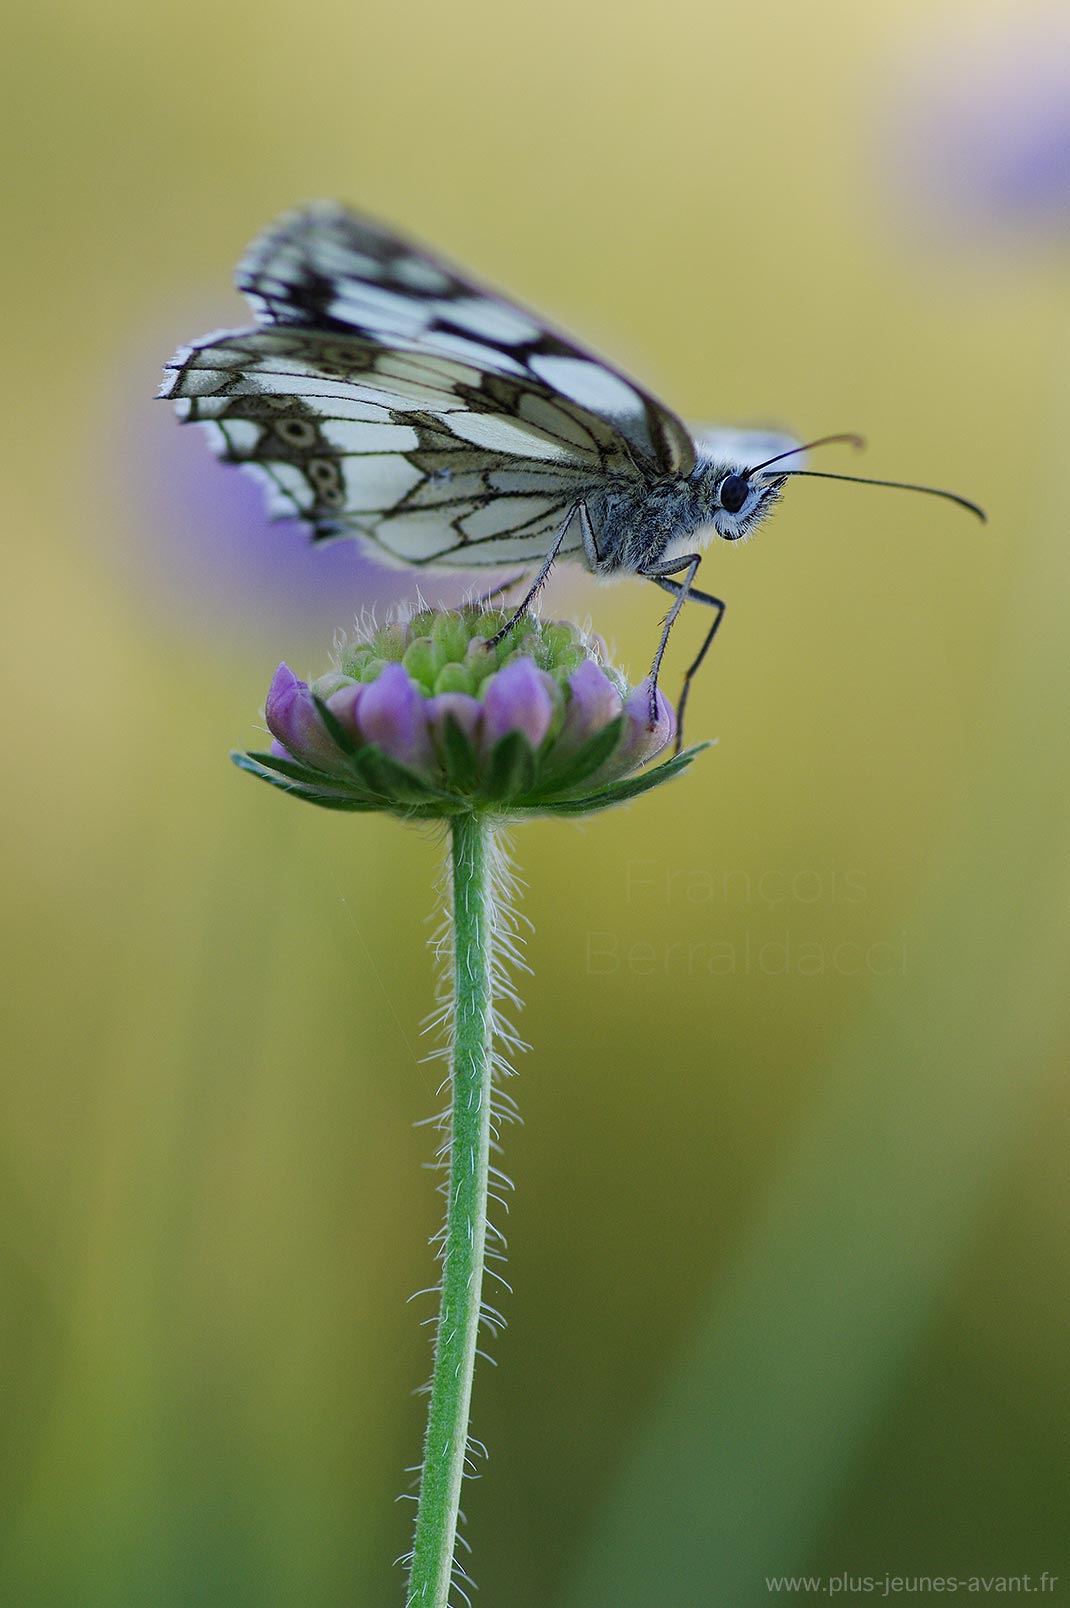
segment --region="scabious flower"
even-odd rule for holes
[[[518,931],[508,900],[512,886],[501,828],[528,815],[591,813],[635,796],[682,771],[698,748],[641,769],[673,743],[676,725],[671,708],[646,680],[633,689],[609,662],[603,641],[564,621],[546,623],[473,606],[457,610],[427,609],[376,628],[368,624],[336,651],[334,667],[309,685],[283,663],[275,671],[264,710],[272,741],[269,750],[232,756],[241,768],[320,807],[348,811],[386,811],[402,818],[448,822],[447,918],[435,947],[445,966],[439,1021],[448,1032],[450,1108],[443,1116],[442,1164],[447,1174],[445,1226],[439,1238],[441,1300],[414,1537],[409,1566],[408,1603],[445,1604],[455,1579],[460,1490],[470,1452],[468,1413],[480,1330],[500,1320],[484,1300],[492,1146],[513,1105],[500,1084],[519,1041],[501,1011],[501,1001],[519,1003],[507,971],[518,958]]]
[[[326,808],[355,811],[385,810],[409,818],[445,817],[480,811],[507,817],[588,813],[632,797],[680,772],[697,748],[636,774],[674,740],[675,720],[668,702],[645,681],[633,689],[607,659],[605,644],[568,622],[524,621],[495,644],[492,640],[510,616],[470,606],[460,610],[428,609],[378,628],[364,627],[337,652],[335,667],[309,685],[282,663],[274,675],[264,712],[273,741],[269,751],[235,755],[235,763],[262,779]]]

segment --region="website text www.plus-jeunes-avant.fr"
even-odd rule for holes
[[[1037,1574],[967,1575],[902,1574],[866,1575],[846,1572],[828,1576],[788,1576],[766,1577],[766,1589],[772,1595],[817,1594],[850,1599],[862,1596],[880,1598],[939,1595],[1001,1598],[1027,1596],[1046,1597],[1051,1604],[1070,1599],[1056,1595],[1060,1577],[1046,1571]]]

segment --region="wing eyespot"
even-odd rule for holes
[[[318,438],[318,432],[315,424],[305,419],[291,417],[278,420],[275,426],[275,433],[285,444],[298,448],[307,448],[315,445]]]
[[[336,508],[344,506],[345,492],[341,473],[337,464],[330,459],[309,459],[304,466],[304,473],[312,489],[317,503]]]

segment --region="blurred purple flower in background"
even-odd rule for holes
[[[1025,7],[987,27],[981,22],[973,35],[957,30],[946,45],[931,37],[896,78],[896,97],[887,134],[897,181],[915,223],[940,226],[949,235],[1057,238],[1070,228],[1070,23],[1048,11],[1030,15]]]
[[[300,521],[272,521],[266,512],[264,491],[251,475],[215,459],[201,430],[180,427],[169,404],[153,396],[176,342],[166,332],[142,337],[113,378],[113,399],[103,414],[109,434],[101,452],[116,467],[112,479],[124,503],[108,522],[116,537],[114,559],[126,580],[152,593],[160,608],[175,616],[182,629],[219,634],[219,628],[266,641],[285,629],[289,640],[314,636],[317,642],[339,625],[348,628],[362,607],[385,609],[420,592],[427,601],[459,602],[467,589],[488,589],[497,577],[492,571],[474,579],[460,570],[445,576],[386,566],[353,539],[314,544]],[[219,323],[218,306],[214,315],[196,311],[174,322],[187,329],[208,329]]]

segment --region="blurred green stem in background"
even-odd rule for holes
[[[1035,515],[1024,520],[1017,587],[1005,600],[991,684],[979,694],[975,762],[912,928],[910,967],[894,994],[861,989],[859,1015],[832,1056],[810,1118],[668,1373],[558,1602],[561,1608],[645,1608],[657,1601],[683,1608],[716,1600],[740,1608],[762,1608],[769,1600],[768,1577],[812,1569],[857,1473],[895,1403],[1008,1157],[1063,1071],[1067,1013],[1065,958],[1070,940],[1070,848],[1066,804],[1070,781],[1070,744],[1059,698],[1070,681],[1070,645],[1065,622],[1070,504],[1065,473],[1053,472],[1047,486],[1031,487]],[[1050,463],[1057,464],[1070,417],[1066,348],[1053,338]],[[658,1490],[672,1490],[671,1504],[651,1501]]]
[[[452,823],[452,1002],[449,1020],[453,1039],[448,1147],[448,1204],[442,1251],[441,1299],[408,1602],[425,1608],[446,1608],[453,1576],[460,1492],[468,1446],[468,1426],[485,1260],[494,1027],[493,950],[495,923],[492,828],[483,814],[475,812],[455,816]]]

